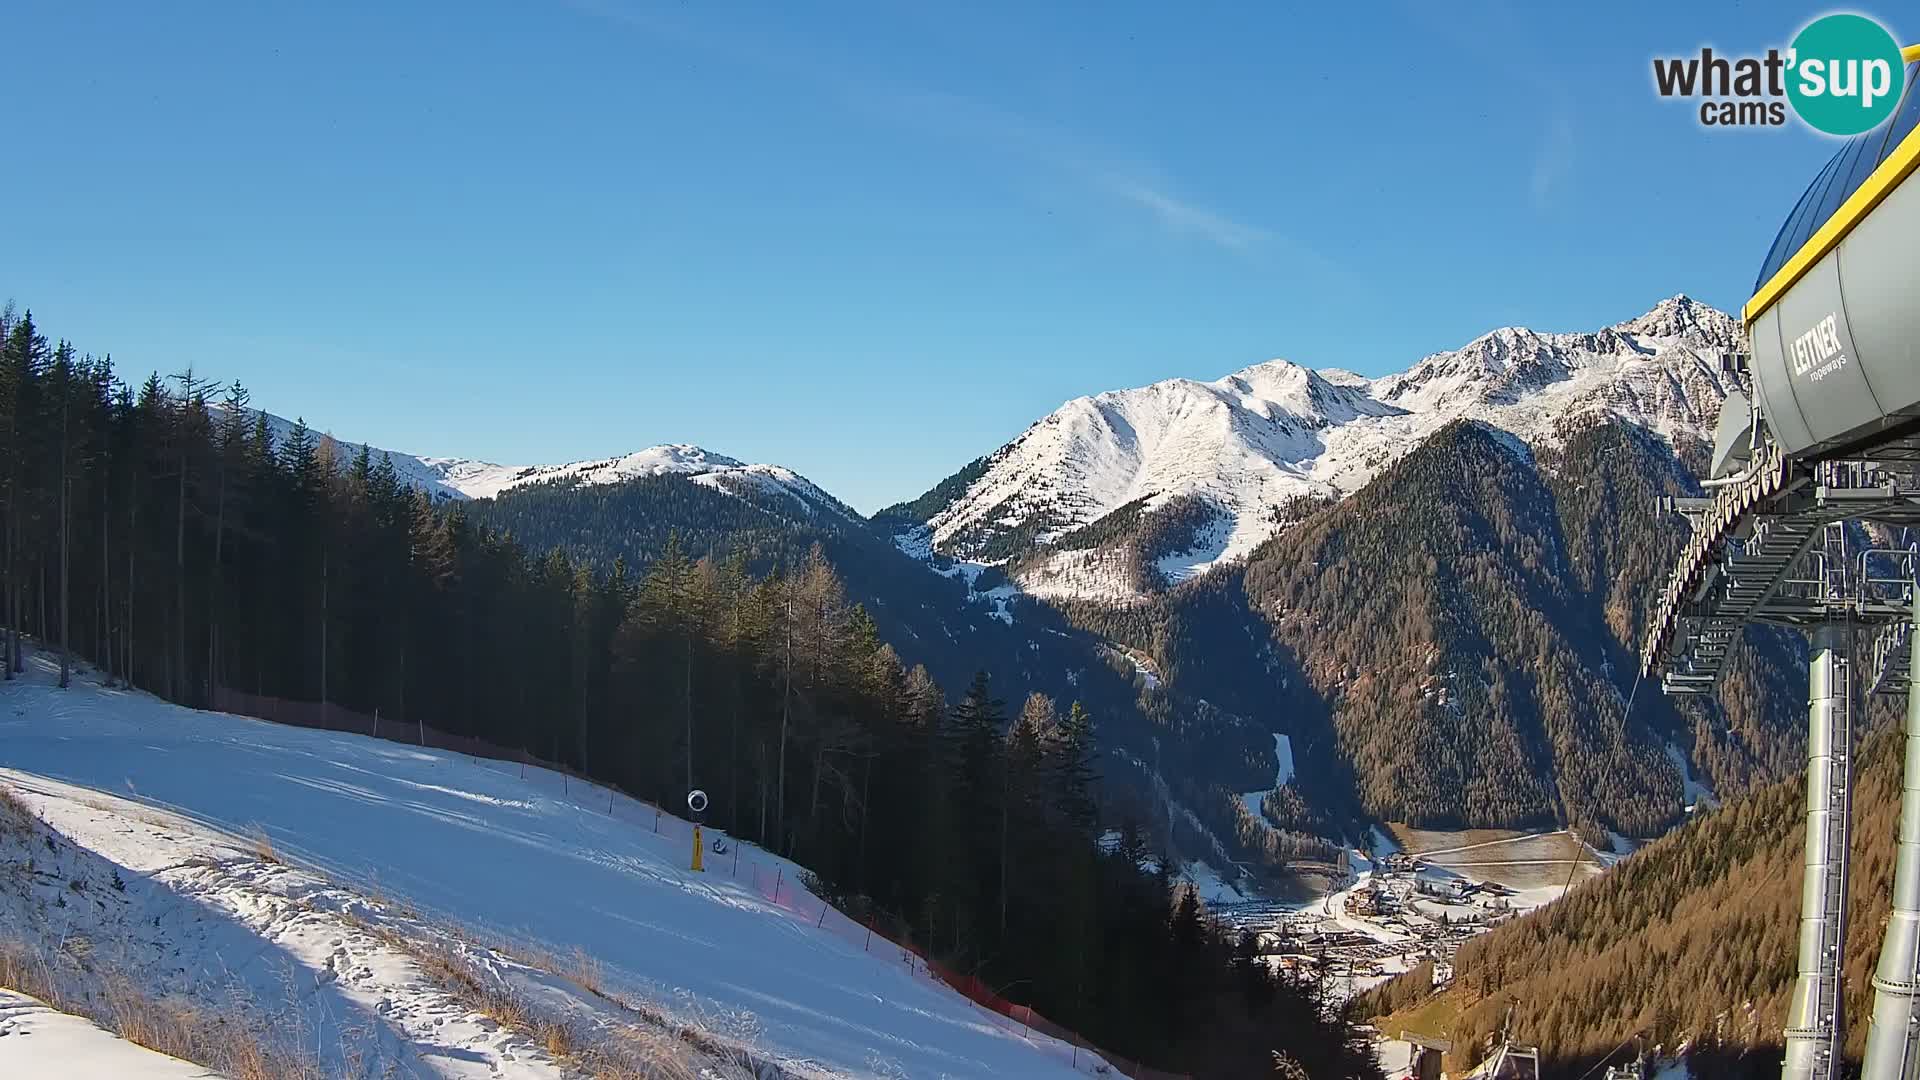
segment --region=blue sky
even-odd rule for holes
[[[1651,90],[1651,57],[1782,44],[1821,7],[1766,4],[971,4],[526,0],[120,3],[26,0],[8,13],[8,163],[0,169],[0,292],[33,309],[44,327],[139,374],[185,368],[249,384],[259,405],[376,446],[518,463],[580,459],[676,440],[797,468],[864,511],[914,495],[1072,396],[1178,376],[1209,379],[1274,356],[1379,375],[1502,324],[1585,330],[1624,319],[1679,291],[1731,309],[1743,301],[1776,227],[1833,146],[1800,128],[1713,132]]]

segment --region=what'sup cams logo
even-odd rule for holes
[[[1712,127],[1777,127],[1786,124],[1789,109],[1811,128],[1833,136],[1851,136],[1873,129],[1890,117],[1904,90],[1905,68],[1900,43],[1878,22],[1855,13],[1823,15],[1802,29],[1786,50],[1769,49],[1764,56],[1726,57],[1704,47],[1698,55],[1656,58],[1652,61],[1655,86],[1660,97],[1697,99],[1700,124]]]

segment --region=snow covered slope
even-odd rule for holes
[[[134,1045],[82,1018],[63,1013],[30,996],[0,988],[0,1075],[15,1077],[60,1077],[64,1080],[202,1080],[216,1075],[200,1067]]]
[[[708,859],[708,873],[689,873],[686,825],[643,804],[539,770],[359,737],[294,728],[169,705],[140,693],[103,690],[88,676],[63,693],[38,661],[26,680],[0,685],[0,778],[92,860],[126,875],[127,891],[88,886],[123,918],[141,956],[178,954],[156,971],[217,959],[237,970],[287,971],[300,999],[318,1001],[337,1027],[369,1026],[391,1059],[420,1076],[555,1076],[548,1060],[491,1026],[411,985],[404,961],[380,950],[381,939],[354,930],[399,906],[552,956],[590,956],[606,990],[743,1045],[793,1076],[1068,1076],[1072,1053],[977,1007],[906,962],[898,948],[842,930],[795,878],[798,868],[746,845]],[[246,835],[269,836],[288,866],[248,859]]]
[[[1374,380],[1336,369],[1316,371],[1279,359],[1207,383],[1178,379],[1071,400],[990,456],[983,471],[927,519],[934,550],[959,558],[993,563],[1028,545],[1044,546],[1139,499],[1146,510],[1184,495],[1212,505],[1216,522],[1196,531],[1185,550],[1154,553],[1163,580],[1176,580],[1249,553],[1276,529],[1275,511],[1291,496],[1340,497],[1355,490],[1452,419],[1476,418],[1532,444],[1551,439],[1562,419],[1595,411],[1615,413],[1664,436],[1710,433],[1725,390],[1711,350],[1730,348],[1739,338],[1733,318],[1684,296],[1675,296],[1638,318],[1594,332],[1545,334],[1518,328],[1497,329],[1456,350],[1427,356],[1402,373]],[[1103,591],[1044,561],[1023,572],[1052,595]],[[1081,550],[1057,553],[1077,566],[1090,558]]]
[[[1327,454],[1327,438],[1342,425],[1390,416],[1401,411],[1287,361],[1272,361],[1209,383],[1181,379],[1069,401],[996,454],[987,472],[930,522],[936,550],[966,558],[989,556],[992,539],[1018,528],[1044,544],[1135,500],[1146,498],[1148,510],[1167,496],[1190,493],[1210,499],[1236,521],[1248,524],[1221,538],[1221,555],[1245,554],[1265,508],[1311,487],[1313,464]]]

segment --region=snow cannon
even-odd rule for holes
[[[707,795],[702,789],[693,789],[687,795],[687,805],[694,817],[694,824],[692,836],[692,849],[690,869],[695,872],[703,872],[703,856],[702,823],[704,814],[710,802]]]

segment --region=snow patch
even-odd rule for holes
[[[930,539],[930,530],[921,526],[897,533],[892,537],[895,547],[910,558],[923,562],[931,571],[940,576],[964,581],[968,591],[967,601],[987,605],[990,609],[987,615],[1011,627],[1014,623],[1013,602],[1025,592],[1019,585],[1005,583],[985,589],[979,588],[979,580],[984,573],[994,567],[990,564],[948,558],[934,551]],[[1037,644],[1030,643],[1031,647],[1037,649]]]
[[[1183,864],[1179,879],[1193,888],[1201,901],[1210,906],[1241,904],[1253,898],[1251,892],[1244,893],[1228,882],[1204,861],[1191,861]]]
[[[1695,779],[1691,771],[1690,762],[1677,745],[1669,741],[1665,748],[1667,755],[1681,774],[1683,786],[1683,798],[1686,812],[1692,813],[1697,809],[1715,809],[1719,804],[1711,788]]]
[[[1021,594],[1018,587],[1009,584],[999,586],[977,594],[977,598],[985,601],[992,606],[991,617],[997,618],[1009,626],[1014,624],[1014,617],[1009,607],[1012,600]]]
[[[1198,533],[1192,546],[1186,550],[1165,555],[1156,560],[1155,567],[1162,581],[1170,586],[1199,575],[1212,568],[1224,558],[1232,542],[1235,530],[1235,521],[1231,516],[1222,515],[1216,517]]]
[[[500,465],[457,458],[423,457],[421,463],[442,473],[445,482],[469,498],[490,498],[516,486],[549,480],[572,480],[588,485],[610,484],[638,478],[670,474],[698,475],[747,467],[741,461],[688,444],[670,444],[657,446],[620,456],[551,466],[522,466]]]
[[[1161,683],[1161,679],[1148,660],[1143,659],[1130,650],[1116,647],[1110,651],[1127,662],[1142,681],[1143,686],[1149,690],[1159,689]]]
[[[1132,579],[1123,552],[1107,548],[1089,548],[1047,552],[1039,559],[1024,566],[1018,575],[1021,586],[1029,595],[1044,599],[1088,599],[1123,605],[1141,602],[1146,596]]]

